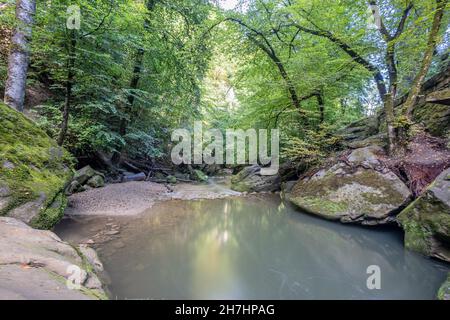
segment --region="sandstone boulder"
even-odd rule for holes
[[[0,217],[0,299],[56,299],[60,300],[69,299],[105,299],[106,296],[99,279],[94,271],[100,271],[101,264],[92,249],[84,248],[76,249],[61,240],[53,232],[33,229],[21,221],[8,217]],[[80,283],[80,287],[69,287],[66,281],[72,279],[74,284]]]
[[[346,158],[339,161],[329,168],[320,170],[311,177],[300,180],[294,187],[288,199],[302,210],[330,220],[338,220],[344,223],[355,223],[365,225],[372,225],[387,224],[395,222],[395,216],[403,206],[407,204],[411,196],[409,189],[396,175],[383,165],[379,158],[384,152],[382,148],[376,145],[353,150]]]

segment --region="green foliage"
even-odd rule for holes
[[[68,5],[78,5],[81,10],[81,29],[75,32],[75,55],[73,88],[68,131],[64,146],[79,158],[100,150],[109,153],[119,151],[136,158],[157,158],[167,155],[171,130],[181,127],[192,127],[193,120],[202,120],[206,126],[222,129],[231,128],[279,128],[283,134],[284,157],[312,165],[338,144],[331,131],[368,115],[374,114],[381,105],[372,74],[326,35],[332,35],[386,75],[385,42],[378,30],[370,28],[367,0],[339,0],[250,0],[242,1],[241,10],[224,11],[212,2],[205,0],[140,0],[98,0],[39,1],[31,46],[31,62],[28,80],[31,87],[38,81],[50,89],[50,100],[35,110],[39,125],[52,137],[58,137],[62,119],[61,112],[65,102],[71,32],[66,27]],[[435,0],[414,2],[414,11],[405,22],[404,32],[395,41],[398,74],[398,95],[407,91],[419,66],[427,40],[427,34],[435,7]],[[393,31],[398,26],[405,8],[405,0],[379,0],[380,11],[387,29]],[[438,59],[449,52],[449,32],[442,27],[437,54],[431,68],[431,73],[436,72],[445,63]],[[14,3],[0,13],[0,30],[14,27]],[[6,57],[0,54],[0,87],[4,86],[6,71]],[[294,89],[300,101],[300,106],[294,106],[289,89]],[[319,32],[314,34],[299,30],[298,25]],[[448,25],[449,17],[446,13],[443,25]],[[319,93],[323,100],[322,106],[318,97]],[[138,76],[137,86],[132,85]],[[284,68],[287,77],[279,69]]]
[[[318,163],[338,148],[341,140],[339,136],[332,134],[335,130],[334,127],[322,125],[318,130],[307,130],[303,137],[286,137],[281,142],[283,143],[281,153],[282,158],[291,160],[292,162],[301,164],[306,169]]]

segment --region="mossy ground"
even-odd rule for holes
[[[32,222],[33,226],[41,228],[48,228],[58,221],[65,204],[65,200],[61,192],[72,174],[71,168],[73,160],[69,153],[60,147],[30,120],[20,113],[5,105],[0,102],[0,185],[6,185],[11,193],[8,206],[0,211],[0,215],[4,215],[12,209],[20,205],[38,198],[43,193],[46,197],[42,210],[38,218]],[[56,199],[62,206],[56,207],[52,206]]]

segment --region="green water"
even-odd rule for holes
[[[96,245],[106,270],[109,280],[108,288],[113,298],[124,299],[148,298],[153,299],[433,299],[448,270],[449,266],[405,250],[402,243],[402,233],[396,229],[368,229],[326,221],[299,212],[276,196],[262,195],[253,197],[190,201],[172,201],[160,204],[140,216],[131,218],[91,218],[64,219],[55,231],[64,239],[75,242],[90,236],[91,231],[110,222],[121,226],[120,235],[116,235],[113,240]],[[369,265],[379,265],[381,273],[381,289],[368,290],[366,283],[369,276],[366,272]]]

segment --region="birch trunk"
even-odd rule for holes
[[[11,48],[8,60],[8,75],[5,87],[4,103],[11,107],[12,107],[21,112],[23,111],[26,83],[30,52],[29,49],[29,44],[32,31],[33,19],[36,9],[36,4],[35,0],[16,0],[16,15],[17,25],[13,33],[11,44]]]

